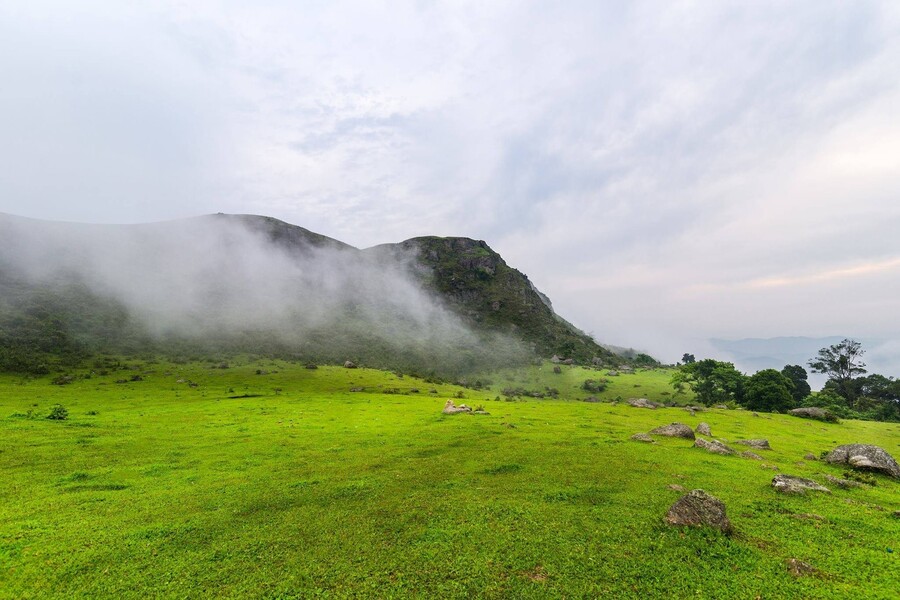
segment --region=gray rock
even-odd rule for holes
[[[562,362],[562,360],[559,356],[554,354],[550,359],[550,362],[556,364]]]
[[[672,424],[656,428],[650,431],[650,434],[660,435],[672,437],[677,437],[694,440],[695,439],[695,435],[692,429],[687,425],[679,423],[672,423]]]
[[[685,488],[682,486],[678,484],[667,484],[667,489],[674,491],[680,492],[684,492]]]
[[[609,370],[611,371],[607,371],[606,375],[609,376],[618,376],[619,374],[618,372],[614,370]]]
[[[716,409],[727,410],[728,408],[728,406],[724,404],[717,404],[712,407]]]
[[[448,399],[442,412],[444,414],[452,414],[465,413],[472,412],[472,409],[464,404],[457,406],[452,402],[454,401]]]
[[[895,478],[900,478],[900,467],[894,458],[883,449],[877,446],[861,444],[840,445],[825,457],[825,461],[834,464],[847,464],[856,468],[877,471]]]
[[[353,369],[358,368],[356,364],[349,360],[346,360],[343,366],[348,369]]]
[[[661,405],[655,402],[653,402],[645,398],[630,398],[626,401],[630,406],[642,408],[655,409],[660,407]]]
[[[755,460],[763,460],[763,457],[753,452],[748,450],[741,453],[740,456],[750,459]]]
[[[699,435],[712,436],[709,424],[702,422],[696,426],[695,433]]]
[[[716,454],[725,455],[731,455],[735,454],[735,451],[726,445],[716,440],[709,441],[699,438],[694,441],[694,447],[699,447]]]
[[[782,493],[795,494],[804,494],[809,490],[830,493],[829,489],[811,480],[795,476],[779,474],[774,477],[772,481],[772,485],[775,490]]]
[[[751,447],[755,449],[771,450],[768,440],[764,439],[749,439],[747,440],[737,440],[733,443],[745,445]]]
[[[637,433],[632,435],[630,439],[642,442],[655,443],[655,440],[649,435],[645,433]]]
[[[562,372],[561,367],[557,365],[553,367],[553,373],[556,374],[561,374]]]
[[[816,407],[803,407],[789,410],[788,413],[794,416],[829,422],[837,422],[838,418],[828,410]]]
[[[726,508],[723,502],[702,490],[696,489],[683,496],[670,507],[665,518],[666,522],[672,525],[685,526],[708,526],[730,534],[734,530],[726,514]]]
[[[602,401],[598,398],[594,396],[590,396],[588,397],[583,399],[584,402],[591,403],[598,403]]]
[[[804,459],[814,461],[819,459],[812,453],[808,453],[804,455]]]

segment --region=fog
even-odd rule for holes
[[[347,358],[373,357],[380,352],[418,354],[445,361],[458,352],[493,353],[511,357],[521,350],[513,340],[476,334],[421,286],[413,256],[400,252],[364,252],[336,242],[272,239],[272,227],[285,224],[256,217],[212,215],[190,219],[143,225],[81,225],[0,216],[0,232],[4,241],[0,254],[5,269],[32,284],[59,286],[80,283],[99,297],[112,299],[124,306],[130,317],[156,339],[209,339],[261,333],[301,353],[334,357],[336,352],[351,353]]]

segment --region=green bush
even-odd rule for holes
[[[52,420],[64,420],[68,419],[68,410],[60,404],[55,404],[46,418]]]

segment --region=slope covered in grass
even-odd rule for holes
[[[610,403],[584,403],[581,382],[604,374],[567,366],[554,375],[550,366],[484,375],[480,391],[372,370],[324,367],[314,370],[283,362],[233,361],[228,369],[206,364],[176,365],[149,361],[61,385],[0,375],[0,598],[208,597],[299,598],[319,597],[524,598],[574,597],[829,598],[892,598],[900,587],[897,547],[900,536],[900,483],[878,476],[877,486],[802,497],[781,496],[772,491],[770,466],[824,483],[824,474],[841,476],[841,468],[802,458],[844,443],[867,442],[900,455],[900,425],[849,421],[837,425],[741,411],[711,410],[692,416],[682,408],[651,410]],[[772,443],[762,462],[706,453],[685,440],[662,438],[654,445],[628,440],[631,434],[672,422],[708,423],[718,438],[766,437]],[[706,529],[675,529],[661,519],[680,494],[669,487],[702,488],[723,500],[737,532],[731,537]],[[665,401],[666,371],[611,377],[603,398],[639,396]],[[503,387],[558,388],[558,398],[503,401]],[[446,399],[486,407],[490,415],[441,415]],[[794,557],[821,570],[817,576],[793,578],[784,563]],[[69,410],[67,421],[41,419],[57,402]]]

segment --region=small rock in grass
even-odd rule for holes
[[[553,373],[556,374],[561,374],[562,372],[561,368],[558,366],[554,366],[553,369]]]
[[[763,469],[766,469],[776,471],[780,470],[778,469],[780,468],[776,465],[770,464],[763,464],[759,466]]]
[[[900,518],[900,510],[892,512],[892,516],[895,518]]]
[[[667,489],[674,491],[680,492],[684,492],[685,488],[682,486],[678,484],[669,484],[668,486],[667,484]]]
[[[655,402],[653,402],[645,398],[631,398],[627,400],[628,404],[633,407],[655,409],[660,407],[661,405]]]
[[[683,526],[708,526],[730,534],[734,529],[727,517],[724,503],[703,490],[696,489],[683,496],[670,507],[665,518],[669,524]]]
[[[699,435],[712,436],[709,424],[702,422],[696,426],[695,433]]]
[[[637,433],[632,435],[630,439],[637,441],[649,443],[655,443],[655,441],[649,434],[643,433]]]
[[[719,409],[722,410],[727,410],[728,408],[728,406],[724,404],[718,404],[713,406],[713,408]]]
[[[598,403],[602,401],[598,398],[594,396],[590,396],[582,400],[585,402],[590,403]]]
[[[698,447],[706,450],[709,452],[722,455],[731,455],[735,454],[735,451],[726,445],[715,440],[709,441],[699,438],[694,441],[694,447]]]
[[[734,443],[745,445],[751,447],[755,449],[771,450],[769,443],[767,439],[748,439],[746,440],[736,440]]]
[[[815,454],[812,453],[808,453],[804,455],[804,459],[806,460],[813,461],[818,460],[818,459]]]
[[[672,423],[672,424],[656,428],[650,431],[651,434],[673,437],[678,437],[691,440],[695,439],[695,435],[692,429],[687,425],[679,423]]]
[[[444,414],[454,414],[472,412],[472,409],[464,404],[457,406],[454,404],[452,400],[448,399],[442,412]]]
[[[804,494],[809,490],[830,493],[829,489],[811,480],[795,476],[780,474],[774,477],[772,481],[772,485],[775,490],[782,493],[795,494]]]
[[[824,517],[813,513],[802,513],[791,515],[791,517],[795,519],[806,520],[825,521]]]
[[[851,480],[838,478],[831,475],[826,474],[825,479],[830,483],[844,489],[857,488],[864,487],[864,484]]]
[[[755,460],[763,460],[763,457],[751,451],[748,450],[741,453],[740,456],[750,459]]]
[[[786,561],[788,571],[793,577],[810,576],[817,576],[821,573],[818,569],[807,563],[794,558],[792,558]]]

